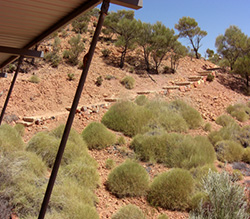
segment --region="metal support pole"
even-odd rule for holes
[[[19,71],[23,60],[23,56],[20,56],[19,58],[18,65],[13,78],[11,84],[11,85],[8,92],[3,108],[1,113],[0,120],[0,125],[1,125],[5,112],[6,109],[11,95],[13,89],[17,78],[18,74]]]
[[[38,218],[39,219],[44,219],[44,218],[49,201],[53,188],[59,168],[64,151],[67,141],[69,134],[74,118],[75,114],[80,98],[84,85],[88,72],[94,52],[104,20],[104,19],[107,14],[109,6],[110,0],[104,0],[102,5],[100,14],[98,22],[89,50],[89,52],[85,55],[84,60],[84,66],[80,80],[76,91],[75,95],[67,121],[61,141],[57,154],[49,181],[40,211]]]

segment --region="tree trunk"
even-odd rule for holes
[[[143,47],[144,51],[144,58],[146,66],[146,69],[148,73],[150,69],[149,61],[149,57],[148,59],[149,55],[149,54],[146,53],[146,49],[144,48]]]
[[[123,68],[125,60],[125,58],[127,49],[126,46],[122,53],[120,60],[120,64],[119,65],[120,68]]]
[[[196,57],[196,59],[199,59],[198,50],[196,49],[194,49]]]
[[[249,86],[249,77],[248,73],[245,73],[246,80],[246,84],[248,88]]]

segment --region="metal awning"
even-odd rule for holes
[[[0,0],[0,47],[5,47],[21,49],[29,49],[37,44],[54,32],[68,23],[73,19],[83,13],[89,10],[102,2],[102,0]],[[138,9],[142,7],[142,0],[112,0],[109,2],[134,9]],[[8,54],[3,52],[0,48],[0,70],[19,56],[11,52]]]

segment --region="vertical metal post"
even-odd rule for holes
[[[53,188],[59,168],[64,151],[67,141],[69,134],[74,118],[78,103],[79,103],[80,98],[84,85],[88,72],[94,52],[104,20],[104,19],[107,14],[109,6],[110,0],[104,0],[102,5],[100,14],[98,22],[89,50],[89,52],[85,55],[83,63],[84,63],[84,67],[82,73],[76,92],[67,121],[61,141],[53,167],[46,191],[40,211],[38,218],[39,219],[44,219],[44,218],[49,201]]]
[[[13,78],[11,84],[11,85],[8,92],[3,108],[0,116],[0,126],[1,124],[6,110],[11,94],[13,89],[17,78],[18,74],[19,71],[23,60],[23,56],[20,56],[19,58],[18,65]]]

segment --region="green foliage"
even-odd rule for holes
[[[234,118],[235,116],[237,120],[241,122],[247,121],[249,119],[250,109],[247,105],[241,104],[234,104],[236,105],[231,105],[227,107],[227,112],[233,116]]]
[[[75,80],[75,74],[73,73],[68,73],[67,77],[68,75],[68,80],[70,81]]]
[[[191,200],[190,208],[193,210],[197,209],[200,206],[198,205],[203,205],[208,201],[208,197],[206,193],[202,192],[198,192],[196,193],[195,193]]]
[[[162,215],[159,215],[157,219],[168,219],[170,218],[166,215],[164,214],[160,214]]]
[[[210,132],[212,131],[212,127],[211,123],[206,123],[203,128],[205,130],[203,131]]]
[[[143,219],[147,218],[145,216],[139,207],[138,207],[134,205],[130,204],[125,206],[124,206],[118,210],[119,211],[115,213],[111,218],[112,219]]]
[[[134,87],[135,79],[133,77],[129,76],[125,76],[121,81],[121,84],[125,86],[125,88],[129,89],[133,89]]]
[[[207,34],[207,32],[200,29],[200,27],[198,27],[198,23],[196,22],[194,18],[186,17],[182,17],[181,19],[180,17],[178,24],[175,25],[175,27],[179,32],[179,37],[183,37],[188,38],[192,46],[195,53],[197,59],[199,59],[198,51],[201,46],[201,43],[200,43],[203,37],[204,38]]]
[[[36,75],[32,75],[29,80],[31,83],[36,83],[36,84],[40,82],[40,78]]]
[[[212,82],[214,79],[214,75],[210,74],[208,74],[206,80],[207,81]]]
[[[181,58],[186,56],[188,52],[187,48],[180,43],[180,42],[176,40],[173,45],[172,47],[171,54],[170,59],[171,57],[171,70],[172,72],[170,73],[175,73],[177,68],[179,64],[179,61]]]
[[[148,101],[147,97],[144,95],[140,95],[138,96],[137,96],[134,102],[138,105],[141,106],[145,105]]]
[[[96,188],[99,184],[99,175],[97,169],[97,162],[87,153],[81,155],[81,157],[78,157],[70,163],[68,165],[62,166],[62,172],[63,176],[70,177],[74,179],[78,182],[79,185],[92,190]]]
[[[71,64],[74,66],[78,64],[79,61],[78,58],[81,52],[83,52],[84,48],[84,45],[82,41],[81,43],[81,38],[80,34],[77,35],[72,37],[68,42],[70,44],[71,48],[68,50],[64,51],[63,57]]]
[[[169,107],[174,111],[179,111],[179,112],[184,119],[187,123],[189,127],[189,128],[194,129],[200,127],[202,123],[202,118],[199,112],[184,102],[180,100],[176,100],[171,102]]]
[[[102,119],[102,123],[112,130],[119,131],[123,132],[125,135],[130,136],[130,137],[142,132],[143,127],[145,126],[152,117],[152,113],[147,109],[141,106],[139,106],[129,101],[122,101],[117,103],[110,107],[110,108],[105,114]]]
[[[107,58],[105,57],[108,57],[111,53],[112,52],[108,49],[103,49],[101,50],[103,57]]]
[[[102,149],[107,147],[115,143],[116,139],[116,136],[106,128],[103,124],[95,122],[92,122],[84,129],[81,135],[82,135],[82,137],[86,142],[89,149]]]
[[[14,128],[19,134],[19,135],[23,137],[25,132],[25,126],[21,124],[16,124],[14,127]]]
[[[54,40],[54,41],[52,45],[52,51],[45,54],[45,57],[44,57],[46,61],[50,63],[52,67],[57,68],[61,61],[61,58],[59,54],[60,49],[60,45],[61,41],[59,37],[55,37]]]
[[[149,180],[149,176],[146,170],[139,164],[133,161],[129,160],[128,160],[123,163],[112,170],[108,177],[107,184],[108,189],[114,194],[118,197],[131,196],[140,196],[145,194],[148,188]]]
[[[204,137],[199,136],[192,138],[193,137],[174,133],[166,134],[162,134],[150,135],[150,132],[143,135],[139,135],[135,136],[131,144],[131,147],[142,161],[147,161],[163,163],[170,167],[177,167],[191,169],[189,168],[195,167],[202,166],[206,164],[211,164],[215,159],[215,153],[213,147],[208,140]]]
[[[88,29],[88,24],[90,20],[90,13],[88,12],[83,15],[79,17],[72,22],[72,25],[73,29],[72,29],[75,33],[80,34],[86,33]]]
[[[220,125],[224,127],[225,127],[231,124],[235,124],[235,120],[230,116],[225,114],[220,116],[216,119],[215,123],[216,121],[216,124]]]
[[[187,170],[180,169],[176,168],[178,169],[173,169],[167,172],[162,173],[155,178],[150,186],[147,198],[150,204],[156,207],[161,207],[165,209],[174,210],[184,210],[188,208],[190,204],[191,195],[194,189],[194,182],[191,175]]]
[[[117,78],[113,75],[106,75],[105,78],[105,80],[110,80],[115,79]]]
[[[243,152],[243,147],[238,143],[234,141],[226,140],[222,141],[220,141],[216,143],[215,148],[218,160],[223,162],[227,162],[232,163],[230,162],[240,161],[242,157],[244,150]]]
[[[234,181],[238,181],[243,180],[244,177],[241,171],[237,169],[234,169],[232,175],[233,182]]]
[[[37,133],[36,135],[32,137],[27,146],[27,150],[32,151],[41,156],[46,163],[49,167],[52,167],[54,160],[56,156],[59,145],[61,141],[62,132],[64,128],[64,126],[59,126],[58,128],[54,129],[51,133],[41,132]],[[62,160],[62,165],[68,164],[78,157],[83,155],[83,154],[87,153],[87,148],[85,143],[77,133],[72,129],[68,139]]]
[[[105,165],[106,169],[110,169],[109,170],[114,168],[115,164],[115,161],[112,159],[108,158],[105,162]]]
[[[207,193],[208,201],[203,206],[202,202],[197,209],[190,214],[190,218],[194,219],[199,218],[211,219],[226,218],[231,219],[238,218],[245,219],[249,218],[249,214],[247,212],[247,205],[246,198],[244,194],[244,189],[242,186],[232,182],[232,179],[227,172],[218,173],[210,171],[207,176],[203,179],[202,186],[202,192]]]
[[[24,149],[25,145],[21,137],[20,132],[16,129],[18,128],[13,128],[9,125],[5,124],[0,126],[0,155],[3,153],[10,152],[19,151]]]
[[[103,80],[102,76],[98,76],[95,82],[95,83],[97,86],[101,86],[103,81]]]
[[[45,190],[45,186],[44,186],[47,182],[44,176],[46,172],[46,167],[42,160],[35,154],[30,152],[20,151],[18,152],[12,153],[5,156],[0,155],[0,196],[9,201],[10,206],[15,206],[15,212],[17,212],[20,218],[21,217],[29,214],[34,215],[39,211],[42,200]]]
[[[246,163],[250,163],[250,147],[246,148],[245,147],[242,157],[242,161]]]
[[[117,140],[116,144],[118,145],[122,145],[126,144],[126,141],[124,137],[122,136],[120,136]]]

